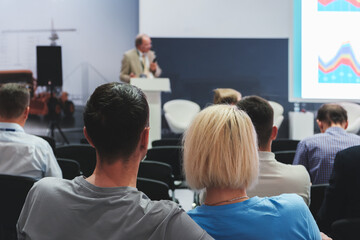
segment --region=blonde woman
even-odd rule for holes
[[[250,119],[246,113],[231,105],[215,105],[205,109],[198,114],[185,134],[184,139],[184,167],[187,183],[194,189],[206,189],[204,204],[188,212],[191,217],[215,239],[287,239],[321,239],[319,230],[308,208],[301,197],[295,194],[285,194],[274,197],[257,197],[249,198],[246,193],[246,189],[250,187],[256,182],[258,175],[258,156],[256,134]]]

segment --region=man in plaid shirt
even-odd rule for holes
[[[304,165],[308,172],[309,172],[312,184],[319,184],[328,183],[333,167],[334,160],[336,153],[342,150],[356,145],[360,145],[360,136],[346,132],[345,130],[348,126],[347,113],[340,105],[334,104],[325,104],[320,107],[317,116],[317,120],[321,133],[315,135],[304,139],[298,144],[293,164],[296,165]]]

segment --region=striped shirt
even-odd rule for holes
[[[339,127],[330,127],[323,133],[316,134],[312,136],[308,137],[304,139],[298,144],[295,157],[293,163],[295,165],[301,164],[306,168],[309,173],[311,180],[312,184],[319,184],[328,183],[333,167],[335,157],[337,153],[342,150],[356,145],[360,145],[360,136],[346,132],[343,128]]]

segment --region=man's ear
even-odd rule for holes
[[[317,119],[316,121],[319,127],[321,133],[322,131],[323,133],[323,126],[324,128],[323,122],[322,122]]]
[[[141,150],[147,150],[149,141],[149,133],[150,127],[146,127],[142,132],[140,138],[140,146]]]
[[[275,140],[277,136],[278,132],[278,128],[275,126],[273,126],[272,129],[271,138],[270,136],[271,140],[271,141]]]
[[[23,115],[25,120],[28,118],[30,108],[31,107],[27,106],[24,111]]]
[[[91,139],[88,135],[86,127],[84,125],[83,132],[86,139],[89,143],[91,146],[95,148],[93,143]]]
[[[346,124],[345,122],[344,126],[345,131],[348,127],[348,121],[346,121]]]

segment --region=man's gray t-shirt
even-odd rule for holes
[[[53,178],[45,178],[36,183],[30,191],[27,198],[18,221],[18,234],[19,240],[24,239],[62,239],[134,239],[213,239],[194,222],[176,203],[169,201],[152,201],[143,193],[132,187],[124,187],[104,188],[93,186],[82,177],[78,177],[73,180],[68,180]]]

